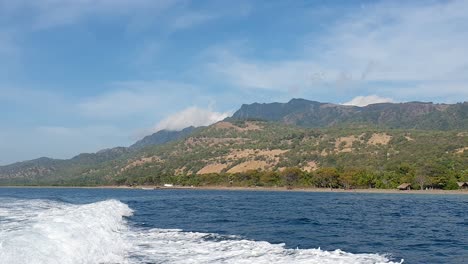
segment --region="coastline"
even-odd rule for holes
[[[311,188],[299,187],[291,189],[287,189],[286,187],[237,187],[215,186],[199,186],[195,187],[185,186],[179,186],[167,187],[146,185],[136,186],[128,186],[107,185],[103,186],[0,186],[0,189],[5,188],[45,188],[68,189],[112,189],[135,190],[149,191],[162,190],[208,190],[231,191],[249,191],[298,192],[334,193],[361,193],[384,194],[418,194],[441,195],[468,195],[468,189],[462,190],[441,190],[437,189],[433,190],[409,190],[387,189],[341,189],[319,188]]]

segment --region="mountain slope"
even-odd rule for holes
[[[196,128],[192,126],[191,126],[179,131],[178,131],[161,130],[151,135],[147,136],[140,140],[135,143],[129,147],[130,149],[135,150],[141,149],[148,146],[165,144],[166,143],[176,140],[180,139],[187,136],[193,132]]]
[[[98,162],[77,162],[89,159],[94,160],[99,157],[85,156],[66,161],[60,161],[58,166],[55,160],[46,160],[55,169],[44,173],[39,170],[26,174],[27,166],[22,168],[21,177],[6,178],[0,175],[0,184],[54,184],[77,185],[152,183],[153,184],[172,183],[193,185],[202,184],[228,184],[229,179],[243,178],[249,171],[280,172],[289,167],[295,167],[311,172],[332,167],[343,171],[364,170],[372,172],[379,181],[379,186],[389,188],[402,181],[406,181],[410,176],[414,178],[418,172],[433,176],[441,185],[468,177],[468,133],[457,131],[441,131],[386,129],[372,127],[312,129],[286,125],[281,123],[258,121],[223,121],[205,128],[200,129],[183,139],[165,144],[147,147],[137,151],[129,151],[108,159],[102,159]]]
[[[0,184],[16,183],[17,184],[37,184],[43,182],[59,184],[68,178],[81,177],[85,178],[88,183],[92,184],[102,180],[103,177],[94,175],[97,168],[101,167],[105,164],[119,158],[131,155],[143,148],[163,144],[180,139],[191,134],[197,128],[193,127],[189,127],[179,131],[170,131],[162,130],[146,137],[129,147],[119,147],[101,150],[95,153],[82,153],[70,159],[51,159],[45,157],[33,160],[16,163],[4,166],[0,166]]]
[[[197,129],[189,128],[178,133],[163,131],[147,137],[129,148],[115,148],[92,154],[81,154],[69,160],[57,160],[44,158],[0,167],[0,184],[52,184],[83,185],[137,183],[162,183],[166,181],[197,184],[204,181],[203,175],[235,175],[252,170],[278,172],[290,167],[296,167],[308,171],[329,167],[338,168],[343,171],[355,168],[365,169],[381,175],[385,173],[399,173],[401,166],[409,167],[414,175],[416,171],[430,170],[429,174],[446,175],[453,180],[464,176],[468,171],[467,103],[450,105],[413,102],[401,104],[376,104],[365,107],[345,106],[296,99],[284,104],[279,103],[243,105],[232,117],[210,126]],[[223,176],[219,179],[224,179],[231,176]]]
[[[415,181],[416,176],[421,175],[429,177],[440,186],[453,185],[457,180],[468,179],[468,136],[467,132],[385,129],[364,127],[356,128],[339,128],[317,129],[303,128],[276,123],[259,121],[242,121],[228,122],[224,121],[200,130],[183,140],[149,148],[114,163],[113,168],[106,166],[100,169],[118,184],[150,183],[154,184],[171,183],[191,185],[204,184],[227,184],[234,179],[251,179],[252,171],[262,171],[267,174],[256,174],[258,178],[254,184],[264,184],[271,175],[266,172],[279,173],[291,167],[314,173],[330,167],[338,169],[344,173],[348,171],[366,171],[365,177],[371,177],[374,185],[384,188],[393,188],[402,181]]]
[[[96,153],[82,153],[70,159],[59,159],[41,158],[33,160],[15,163],[10,165],[0,166],[0,184],[9,183],[13,183],[32,184],[43,181],[59,183],[64,179],[78,175],[83,176],[93,171],[93,169],[109,161],[114,160],[130,152],[128,148],[120,147],[102,150]]]
[[[255,119],[260,120],[275,121],[307,127],[355,126],[364,125],[371,125],[388,128],[422,129],[433,130],[468,129],[468,102],[455,104],[439,104],[416,102],[400,103],[396,104],[392,103],[386,103],[374,104],[363,107],[339,105],[305,100],[303,99],[293,99],[287,103],[276,103],[262,104],[256,103],[248,105],[244,105],[228,120],[242,120]]]

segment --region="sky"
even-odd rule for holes
[[[41,157],[70,158],[82,152],[95,152],[104,148],[130,145],[142,137],[162,129],[178,130],[191,125],[207,125],[227,117],[245,103],[262,102],[288,102],[292,97],[318,101],[361,106],[379,102],[427,101],[441,103],[454,103],[468,100],[468,1],[294,1],[116,0],[0,0],[0,165]]]

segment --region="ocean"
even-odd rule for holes
[[[0,188],[0,264],[30,264],[165,263],[369,263],[468,263],[468,195],[382,194],[251,191],[180,190],[91,189],[58,188]]]

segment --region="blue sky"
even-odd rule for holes
[[[385,101],[401,102],[414,100],[452,103],[466,101],[468,96],[468,1],[421,1],[409,4],[405,1],[284,1],[92,0],[0,0],[0,134],[0,164],[47,156],[57,158],[69,158],[81,152],[94,152],[103,148],[129,145],[139,138],[160,129],[179,129],[191,125],[206,125],[225,117],[245,103],[278,101],[285,102],[294,97],[327,102],[361,105]]]

